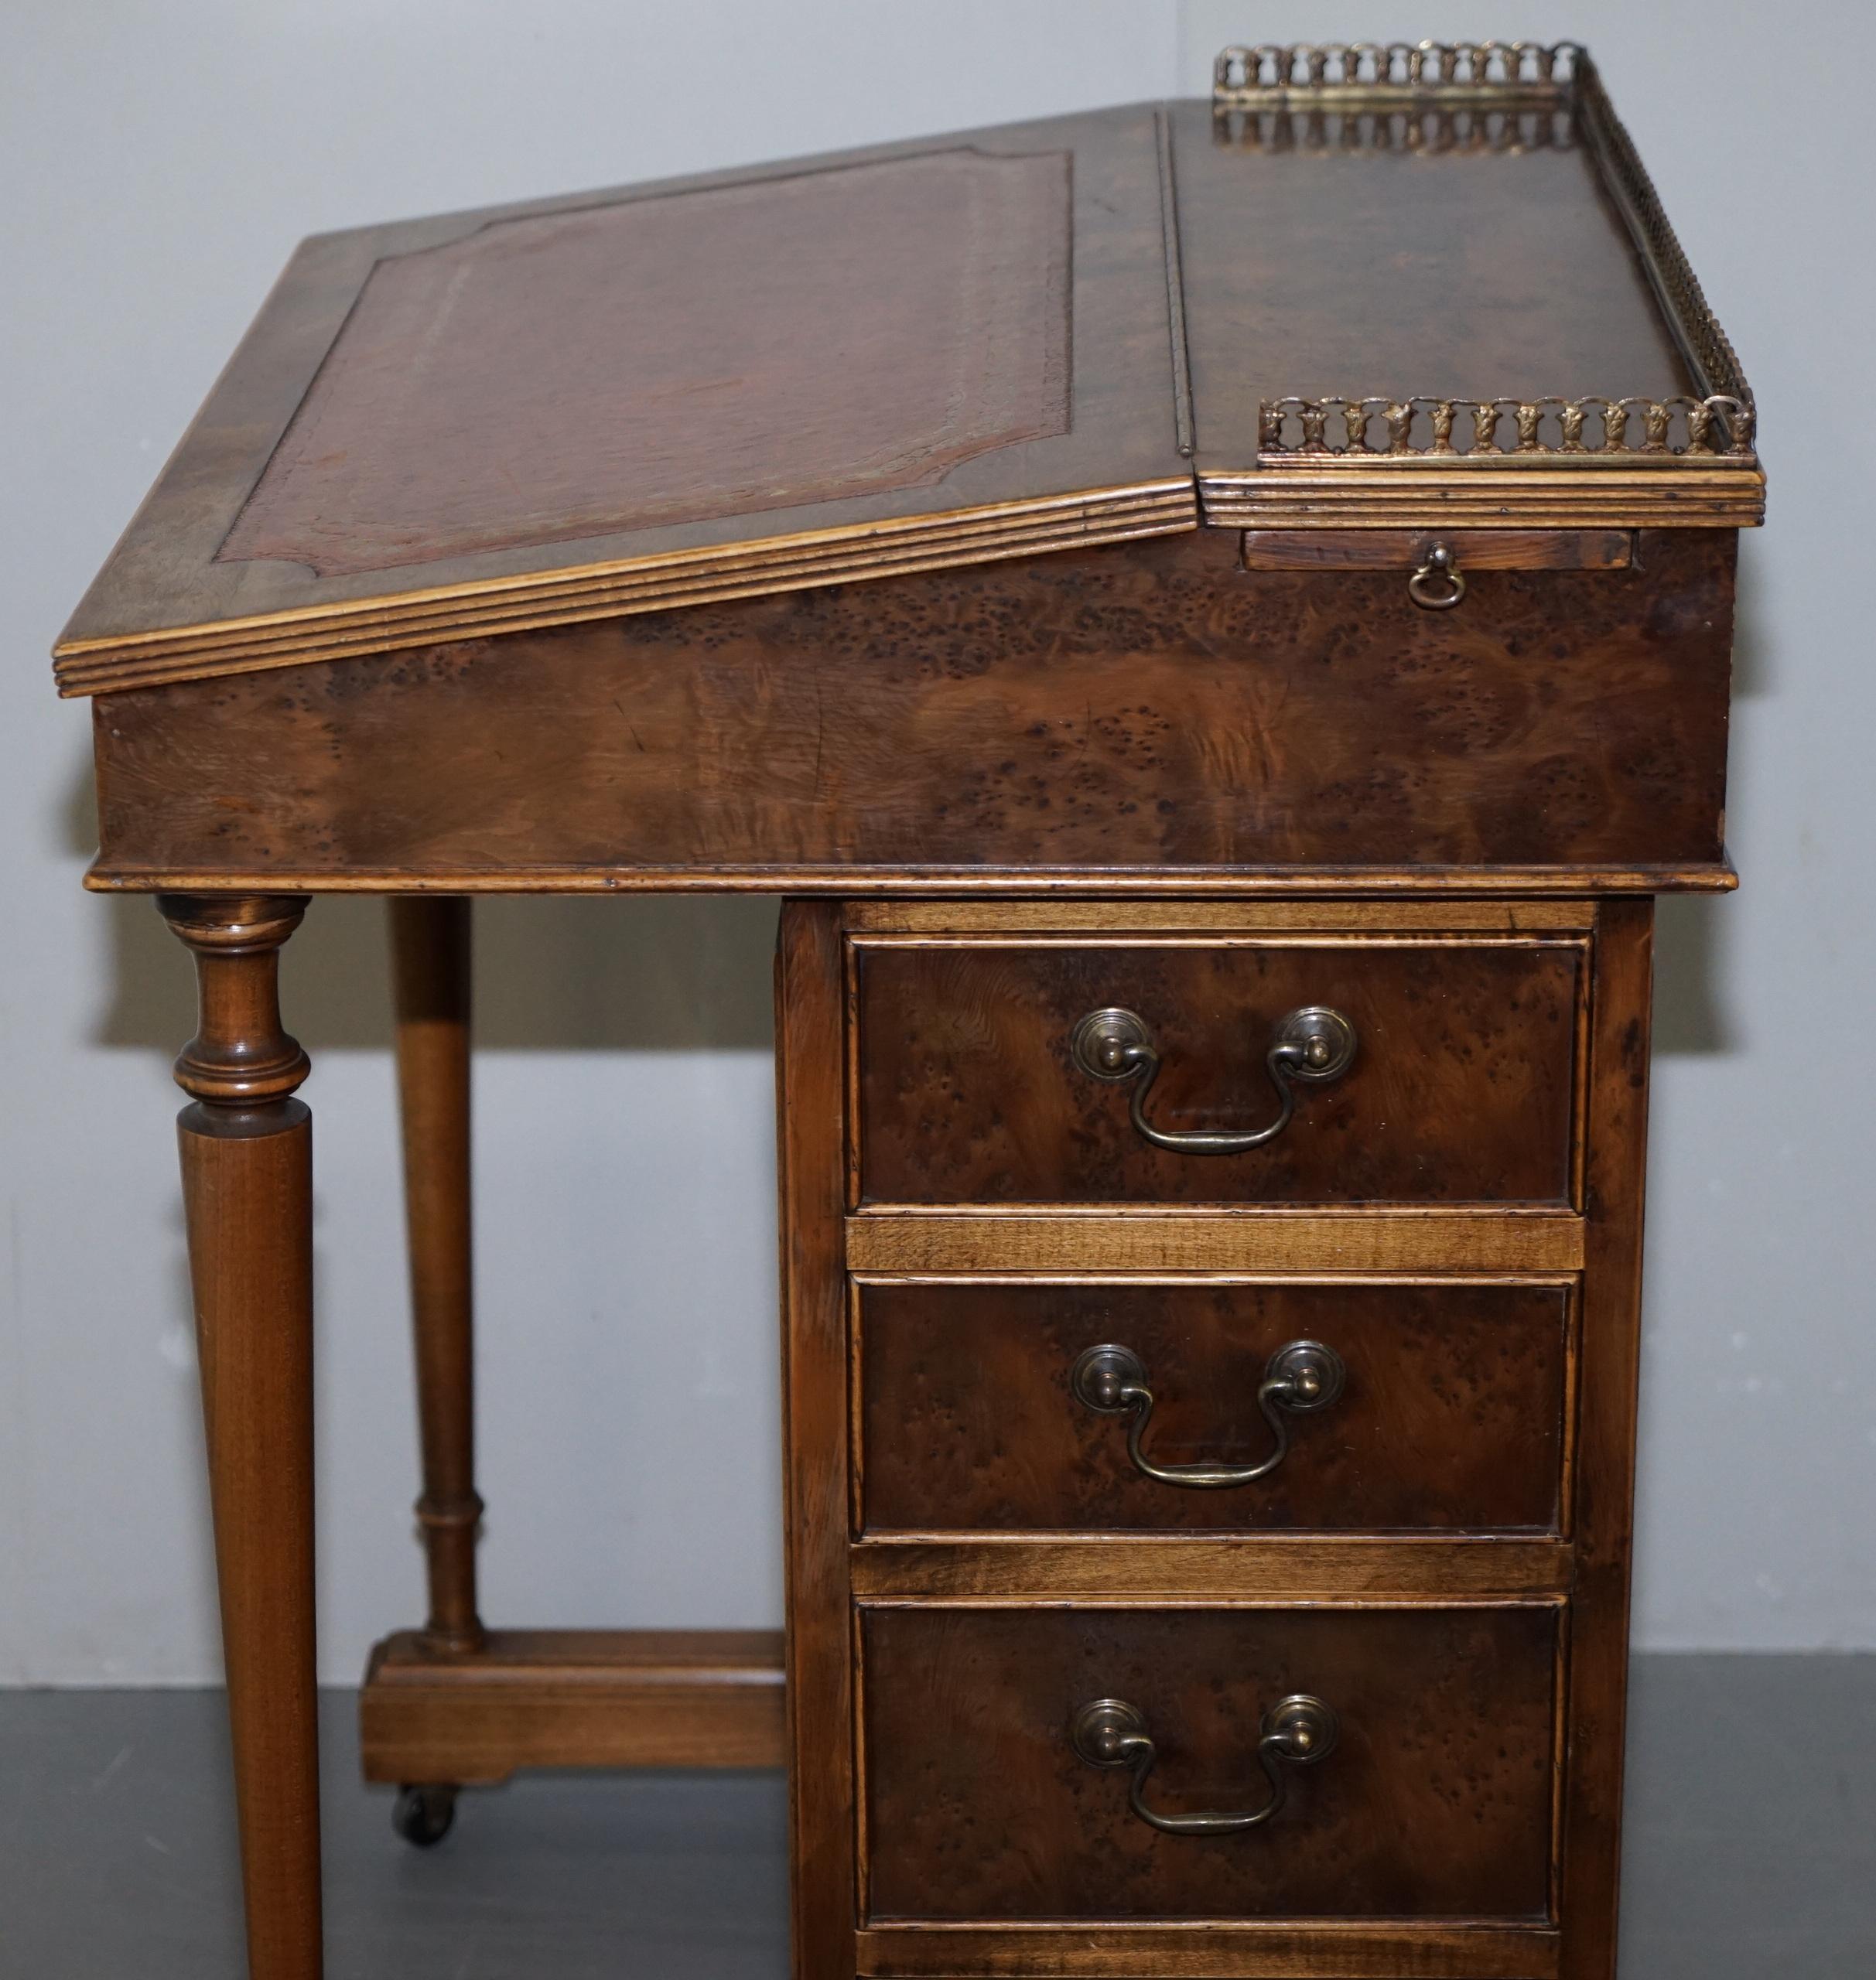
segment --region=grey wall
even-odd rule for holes
[[[165,5],[14,0],[0,91],[5,596],[4,1040],[5,1272],[0,1273],[0,1682],[202,1681],[217,1669],[166,1061],[190,1027],[187,964],[144,903],[90,900],[87,720],[52,698],[45,651],[299,235],[316,229],[1178,91],[1198,93],[1224,40],[1410,33],[1575,36],[1592,44],[1760,391],[1775,524],[1747,548],[1731,831],[1741,895],[1663,908],[1638,1625],[1652,1646],[1876,1646],[1876,1329],[1871,1326],[1871,862],[1872,691],[1858,608],[1875,439],[1844,416],[1844,382],[1867,377],[1868,184],[1876,182],[1850,0],[1782,9],[1775,44],[1744,5],[1581,0],[1574,7],[1027,0],[619,4],[619,0],[171,0]],[[528,1623],[760,1623],[779,1614],[767,958],[772,903],[489,903],[477,937],[484,998],[478,1142],[487,1610]],[[313,1051],[318,1138],[323,1661],[330,1678],[353,1678],[374,1635],[418,1617],[414,1458],[379,910],[317,903],[285,969],[290,1020]],[[712,1481],[677,1494],[661,1481],[703,1453]]]

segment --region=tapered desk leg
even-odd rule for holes
[[[281,1026],[276,986],[278,951],[301,920],[305,902],[292,897],[166,896],[159,903],[171,927],[196,956],[199,985],[199,1031],[176,1062],[176,1080],[193,1100],[179,1117],[179,1138],[197,1332],[237,1802],[251,1980],[320,1980],[322,1958],[314,1599],[310,1114],[292,1094],[309,1070],[306,1054]]]
[[[423,1486],[416,1507],[426,1548],[429,1593],[425,1645],[439,1651],[473,1652],[486,1640],[477,1611],[475,1551],[482,1506],[473,1480],[472,1230],[470,1118],[470,904],[466,898],[397,897],[390,903],[408,1227]]]

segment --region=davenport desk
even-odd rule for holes
[[[149,893],[200,964],[200,1026],[176,1070],[255,1980],[311,1980],[320,1970],[312,1575],[309,1067],[278,1011],[276,954],[321,893],[390,897],[421,1394],[429,1620],[377,1650],[362,1700],[367,1772],[403,1786],[400,1826],[433,1839],[459,1788],[535,1765],[791,1763],[794,1956],[801,1976],[1414,1976],[1608,1980],[1615,1951],[1653,896],[1731,886],[1722,818],[1736,531],[1763,513],[1751,396],[1589,59],[1577,47],[1420,46],[1228,50],[1211,101],[1128,108],[736,173],[317,237],[302,245],[58,646],[63,691],[93,699],[102,844],[91,886]],[[788,1574],[787,1638],[485,1630],[477,1613],[470,1384],[467,914],[476,893],[776,892]]]

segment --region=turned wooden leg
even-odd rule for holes
[[[302,918],[305,902],[292,897],[167,896],[158,903],[172,928],[195,954],[199,982],[199,1031],[176,1063],[176,1080],[193,1098],[178,1119],[181,1164],[198,1339],[252,1980],[319,1980],[322,1964],[314,1593],[310,1114],[292,1094],[309,1070],[305,1053],[282,1029],[277,995],[277,952]]]
[[[429,1594],[425,1641],[438,1651],[473,1652],[486,1640],[477,1611],[475,1552],[482,1506],[473,1482],[472,1229],[470,1129],[470,903],[464,898],[411,896],[390,901],[408,1227],[422,1455],[422,1490],[416,1507],[426,1545]]]

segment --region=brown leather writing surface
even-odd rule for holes
[[[972,455],[1068,430],[1071,155],[1064,150],[1002,157],[956,149],[494,223],[457,242],[381,260],[218,558],[288,558],[330,575],[388,568],[657,524],[689,522],[929,483]]]
[[[74,692],[274,666],[454,634],[605,620],[622,613],[1194,529],[1198,499],[1179,441],[1159,114],[1147,105],[1024,123],[736,172],[326,234],[303,242],[60,644],[62,683]]]

